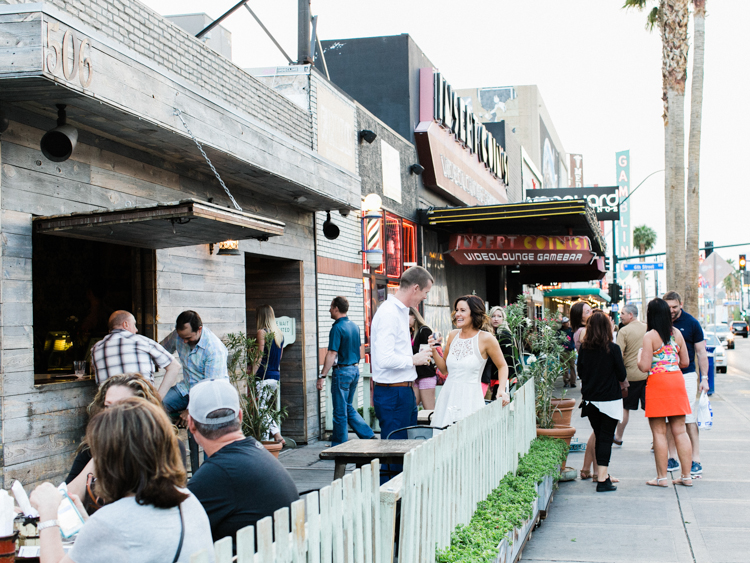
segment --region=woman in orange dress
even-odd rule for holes
[[[684,339],[679,330],[673,328],[669,306],[666,301],[657,298],[649,302],[647,310],[647,332],[643,340],[643,346],[638,361],[638,369],[649,373],[646,386],[646,414],[652,431],[657,477],[647,482],[648,485],[667,487],[667,472],[668,452],[666,432],[669,423],[673,434],[682,467],[690,467],[692,459],[692,446],[685,427],[685,415],[692,411],[685,387],[681,369],[690,363]],[[692,487],[692,480],[689,472],[672,483]]]

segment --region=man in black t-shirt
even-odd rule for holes
[[[295,484],[286,469],[255,439],[243,435],[241,429],[242,414],[237,391],[227,380],[207,380],[196,385],[190,392],[188,427],[198,443],[204,450],[207,458],[188,483],[188,488],[202,504],[209,518],[214,541],[229,536],[235,538],[237,531],[273,514],[278,509],[289,506],[299,498]]]
[[[684,338],[689,358],[689,365],[682,370],[692,411],[691,415],[686,415],[685,420],[686,430],[692,445],[692,462],[690,470],[691,478],[700,477],[702,470],[699,443],[699,431],[697,425],[698,392],[708,391],[708,357],[703,330],[699,322],[691,315],[682,309],[682,301],[679,293],[671,291],[665,294],[663,299],[669,304],[673,326],[679,330]],[[668,427],[667,435],[670,455],[668,462],[668,471],[674,471],[680,468],[672,434]],[[698,380],[698,367],[700,371],[700,381]],[[683,475],[687,474],[686,468],[683,468]]]

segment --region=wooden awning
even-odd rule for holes
[[[215,243],[226,240],[259,239],[283,235],[285,226],[283,222],[193,199],[177,201],[149,206],[33,218],[34,232],[125,245],[143,248],[157,249]]]

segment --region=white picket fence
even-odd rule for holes
[[[478,502],[484,500],[507,472],[516,471],[519,455],[525,454],[536,434],[533,379],[517,391],[510,406],[505,407],[497,400],[406,454],[403,473],[379,487],[379,462],[375,461],[292,504],[291,509],[284,508],[257,522],[257,547],[253,526],[246,527],[237,533],[237,563],[392,563],[394,554],[394,537],[399,537],[399,563],[434,562],[436,548],[449,546],[451,533],[457,525],[467,523],[475,511]],[[232,539],[228,537],[215,542],[215,563],[232,563]],[[191,556],[191,563],[209,563],[208,554],[203,551]],[[400,530],[395,530],[397,501],[402,500]]]

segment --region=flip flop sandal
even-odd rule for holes
[[[585,470],[581,470],[580,472],[580,476],[581,480],[586,480],[592,478],[590,471]]]
[[[614,441],[613,439],[613,443],[619,446],[621,446],[623,445],[623,441],[621,440],[619,441],[615,439]]]
[[[671,482],[675,485],[681,485],[687,487],[692,487],[693,485],[692,481],[692,477],[689,476],[685,477],[686,476],[682,476],[678,479],[676,479]],[[686,481],[690,481],[690,483],[686,483]]]
[[[658,487],[663,488],[668,488],[668,484],[663,484],[665,485],[658,484],[662,481],[666,481],[670,478],[664,477],[666,478],[656,478],[656,484],[651,481],[647,481],[646,484],[650,486]]]

